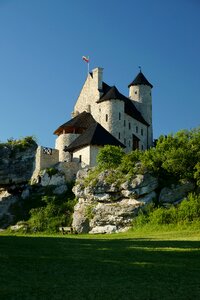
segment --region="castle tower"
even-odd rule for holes
[[[129,98],[131,99],[138,110],[142,115],[146,122],[150,125],[148,128],[148,134],[147,138],[148,142],[148,148],[152,146],[153,144],[153,136],[152,115],[152,95],[151,90],[153,86],[145,77],[141,71],[139,73],[133,81],[128,85],[129,89]]]

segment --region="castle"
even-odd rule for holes
[[[119,146],[123,147],[126,153],[136,149],[144,150],[150,148],[153,144],[152,111],[152,93],[151,95],[152,84],[146,79],[141,70],[132,82],[128,85],[129,91],[129,98],[120,93],[115,86],[110,86],[103,81],[103,68],[95,68],[87,77],[76,102],[74,108],[72,115],[72,119],[57,128],[54,132],[57,137],[55,145],[55,149],[40,149],[39,159],[40,169],[54,163],[58,162],[67,163],[68,167],[78,169],[88,166],[92,167],[96,165],[96,158],[100,148],[107,144]]]

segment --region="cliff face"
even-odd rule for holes
[[[84,181],[87,176],[87,170],[78,171],[76,184],[73,189],[73,191],[78,200],[78,202],[74,208],[73,221],[72,225],[75,231],[79,233],[107,233],[118,232],[126,230],[130,227],[137,213],[139,208],[143,207],[154,200],[159,201],[162,205],[167,206],[172,203],[177,203],[183,200],[187,193],[194,190],[194,184],[187,182],[169,187],[162,188],[160,192],[158,181],[158,179],[147,173],[143,174],[134,175],[129,180],[122,182],[118,179],[114,171],[105,171],[99,174],[96,178],[85,184]],[[108,179],[111,174],[114,179],[112,184]]]
[[[20,200],[21,195],[28,181],[30,180],[34,170],[35,164],[35,157],[37,145],[31,138],[26,138],[21,141],[13,141],[4,144],[0,144],[0,228],[4,228],[12,222],[14,216],[9,212],[10,207],[15,203]]]
[[[22,144],[18,143],[14,144],[10,143],[4,144],[0,144],[0,187],[15,184],[20,184],[28,181],[32,176],[35,164],[35,156],[37,147],[36,143],[32,141],[31,143]]]

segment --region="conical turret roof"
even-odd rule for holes
[[[146,85],[151,87],[152,89],[153,87],[153,85],[149,82],[141,71],[139,73],[135,78],[128,86],[129,87],[135,85]]]

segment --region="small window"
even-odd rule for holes
[[[135,91],[135,94],[137,94],[137,91]]]
[[[119,120],[121,120],[121,113],[119,111]]]
[[[141,129],[141,134],[143,137],[143,129]]]
[[[124,127],[126,127],[126,120],[124,120]]]
[[[131,143],[129,139],[129,148],[131,145]]]
[[[79,160],[80,164],[82,161],[82,157],[83,156],[79,155]]]
[[[118,135],[119,140],[121,136],[120,135],[120,131],[118,134]]]
[[[136,126],[136,133],[138,133],[138,126]]]
[[[131,123],[129,121],[129,129],[131,129]]]
[[[106,114],[106,123],[108,120],[108,114]]]

